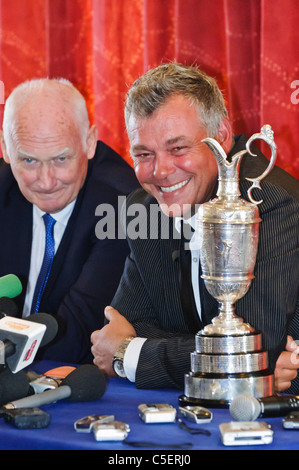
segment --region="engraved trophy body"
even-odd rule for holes
[[[219,303],[219,313],[212,322],[195,335],[195,350],[191,355],[191,372],[185,375],[185,394],[180,397],[181,405],[200,404],[215,406],[228,406],[233,398],[241,393],[248,393],[256,397],[272,396],[274,392],[274,374],[268,367],[268,356],[267,351],[262,350],[262,334],[235,314],[234,304],[247,293],[252,282],[257,250],[260,218],[257,206],[261,201],[255,201],[251,194],[253,187],[260,188],[260,182],[272,169],[276,156],[276,146],[273,139],[273,133],[270,126],[264,125],[259,134],[255,134],[248,140],[245,150],[233,156],[231,162],[227,161],[227,156],[218,142],[210,138],[203,140],[212,151],[217,161],[219,173],[217,198],[200,206],[197,215],[197,228],[196,232],[202,270],[202,277],[209,292]],[[246,178],[253,183],[248,192],[249,202],[240,197],[239,184],[239,167],[242,156],[247,152],[251,154],[250,145],[256,139],[264,140],[270,147],[272,152],[270,163],[262,175],[255,179]]]

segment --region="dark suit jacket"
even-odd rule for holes
[[[96,217],[95,212],[97,206],[103,203],[114,205],[117,219],[118,196],[128,194],[139,186],[132,168],[116,153],[102,142],[98,142],[95,157],[90,161],[86,180],[80,192],[54,260],[48,282],[42,298],[39,311],[54,314],[59,321],[60,331],[54,343],[43,351],[45,358],[77,363],[91,360],[90,349],[90,335],[93,330],[103,327],[104,307],[110,303],[120,279],[128,249],[126,239],[99,240],[96,236],[95,228],[100,217]],[[18,276],[22,283],[23,289],[22,294],[14,299],[18,305],[20,317],[22,313],[29,271],[32,236],[32,206],[22,195],[8,165],[0,168],[0,212],[2,220],[0,234],[0,276],[12,273]],[[63,331],[63,336],[59,339]]]
[[[191,320],[182,309],[179,291],[179,266],[177,254],[179,249],[180,240],[174,236],[150,238],[149,234],[143,239],[128,239],[131,251],[126,263],[125,270],[112,304],[117,309],[134,325],[138,336],[148,338],[142,348],[136,374],[136,386],[140,388],[163,387],[173,387],[183,388],[184,373],[190,372],[190,353],[194,351],[194,335],[203,326],[197,317]],[[255,328],[262,331],[264,347],[269,350],[270,364],[273,369],[278,356],[285,346],[288,325],[295,313],[299,281],[299,248],[298,244],[299,216],[299,182],[279,168],[275,168],[262,183],[262,191],[254,190],[253,195],[257,200],[263,199],[263,203],[258,206],[261,218],[259,243],[255,271],[255,278],[247,294],[236,304],[236,313]],[[247,190],[251,184],[243,178],[257,176],[263,172],[268,162],[262,154],[257,157],[243,156],[240,173],[240,187],[243,198],[247,198]],[[140,220],[140,226],[149,226],[150,214],[157,201],[142,190],[138,190],[128,198],[127,209],[135,203],[142,203],[146,209],[144,220]],[[209,295],[201,280],[201,304],[207,324],[217,313],[217,302]],[[170,234],[173,233],[172,221],[161,212],[160,229],[163,234],[170,223]],[[237,139],[231,154],[236,153],[244,148],[247,140],[244,135]],[[127,224],[128,231],[132,222],[128,217]]]

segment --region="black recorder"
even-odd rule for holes
[[[8,409],[5,410],[4,415],[5,422],[11,424],[20,429],[36,429],[43,428],[47,427],[50,423],[51,419],[50,414],[36,407],[32,408]]]

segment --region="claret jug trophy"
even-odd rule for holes
[[[248,393],[257,398],[274,395],[274,376],[268,365],[268,352],[262,349],[262,332],[255,330],[252,326],[236,315],[234,305],[241,298],[246,295],[252,282],[257,250],[260,218],[257,205],[263,201],[254,201],[252,194],[253,187],[261,189],[260,182],[272,169],[276,156],[276,147],[273,137],[273,131],[269,125],[265,125],[258,134],[253,134],[246,144],[246,149],[234,155],[230,162],[220,144],[212,138],[202,140],[212,151],[217,161],[219,174],[217,197],[210,201],[199,206],[197,217],[197,239],[204,282],[209,293],[218,301],[219,311],[217,316],[195,336],[195,350],[191,355],[191,372],[185,375],[185,390],[179,399],[181,406],[194,405],[202,405],[218,407],[227,407],[238,394]],[[250,148],[253,141],[258,139],[264,141],[271,147],[271,157],[267,169],[257,178],[246,178],[253,183],[248,190],[248,201],[241,198],[239,187],[239,167],[242,156],[246,153],[253,155]]]

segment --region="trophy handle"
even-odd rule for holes
[[[249,181],[253,182],[252,186],[249,189],[247,193],[250,201],[254,204],[261,204],[262,200],[258,201],[254,200],[251,194],[252,190],[255,188],[261,189],[260,181],[267,176],[267,175],[272,169],[275,163],[276,157],[276,152],[277,148],[273,136],[274,134],[270,125],[264,125],[261,129],[260,133],[253,134],[246,144],[246,148],[248,153],[253,156],[256,156],[256,154],[252,153],[250,149],[250,146],[253,141],[259,139],[263,140],[270,146],[271,150],[271,156],[269,165],[266,169],[259,177],[255,178],[245,178]]]

